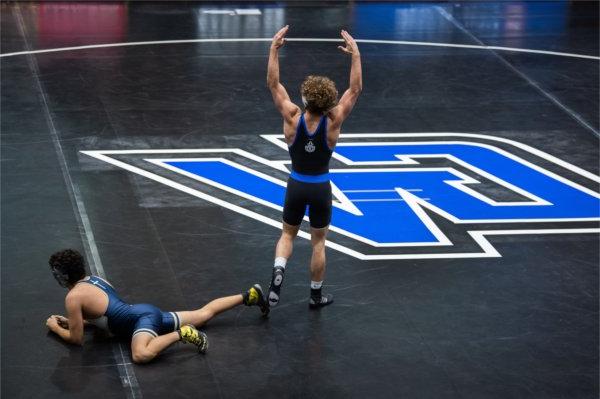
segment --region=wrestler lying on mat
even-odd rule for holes
[[[84,258],[77,251],[66,249],[53,254],[49,260],[51,271],[60,285],[68,289],[65,301],[67,316],[53,315],[47,319],[46,324],[50,330],[57,334],[68,343],[82,346],[84,324],[93,324],[117,336],[131,338],[132,359],[136,363],[145,363],[154,359],[157,355],[175,342],[182,341],[197,346],[200,352],[204,353],[208,347],[207,335],[197,329],[218,314],[242,304],[249,306],[258,306],[264,311],[267,305],[260,285],[256,284],[244,293],[215,299],[200,309],[189,311],[164,312],[152,304],[128,304],[123,301],[109,282],[100,277],[86,274]]]

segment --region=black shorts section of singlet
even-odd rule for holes
[[[332,196],[331,185],[329,181],[320,183],[311,183],[301,182],[291,177],[288,180],[283,215],[283,221],[288,224],[295,226],[300,225],[308,207],[308,213],[311,227],[316,228],[323,228],[328,226],[331,220],[332,206]]]

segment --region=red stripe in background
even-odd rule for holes
[[[123,4],[98,4],[94,3],[78,4],[63,2],[65,3],[43,3],[39,5],[37,16],[37,48],[50,48],[74,46],[92,44],[122,42],[126,38],[128,18],[127,13],[127,6]]]

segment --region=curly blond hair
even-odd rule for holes
[[[333,81],[328,78],[323,76],[309,75],[305,79],[301,86],[301,95],[306,100],[305,107],[309,112],[313,112],[321,114],[325,113],[337,104],[338,92]]]

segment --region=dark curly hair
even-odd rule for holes
[[[328,78],[323,76],[309,75],[305,79],[301,86],[301,94],[306,101],[305,108],[310,112],[314,112],[320,114],[327,112],[337,104],[338,91],[337,90],[334,82]]]
[[[49,259],[49,264],[51,269],[55,269],[64,274],[67,274],[69,284],[74,284],[86,276],[85,265],[85,261],[82,255],[78,252],[72,249],[65,249],[52,254]]]

